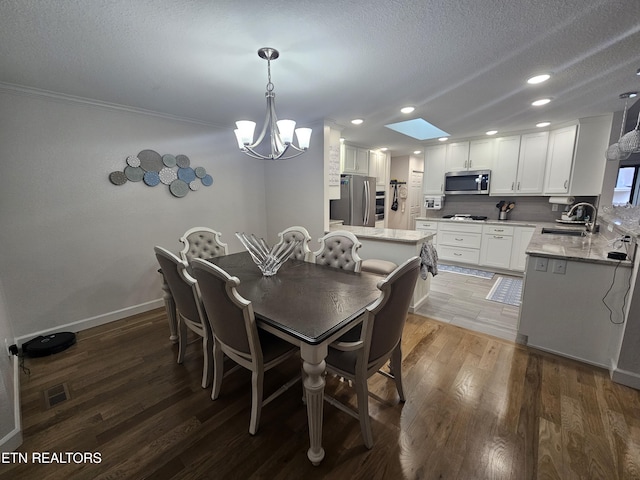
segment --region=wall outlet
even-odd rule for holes
[[[552,266],[552,272],[555,274],[559,274],[564,275],[566,272],[566,267],[567,263],[566,260],[554,260]]]
[[[541,258],[536,258],[535,263],[535,270],[538,271],[546,272],[548,268],[548,258],[539,257]]]

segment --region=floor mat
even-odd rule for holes
[[[476,269],[457,266],[447,265],[438,265],[438,270],[443,271],[465,275],[474,276],[487,279],[492,279],[495,273]]]
[[[521,303],[522,287],[522,279],[514,278],[498,277],[494,285],[486,298],[486,299],[515,306],[519,306]]]

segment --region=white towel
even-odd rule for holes
[[[431,242],[426,242],[422,244],[420,256],[421,260],[421,279],[426,280],[429,272],[434,276],[438,274],[438,267],[437,269],[438,257],[437,252],[435,248]]]

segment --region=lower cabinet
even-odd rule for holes
[[[438,240],[437,249],[439,260],[449,260],[457,262],[478,265],[480,258],[480,248],[482,240],[482,225],[469,223],[439,222],[438,229]]]
[[[513,241],[514,227],[506,226],[484,225],[482,242],[480,254],[480,265],[485,266],[489,266],[504,269],[509,269],[510,267]]]
[[[439,259],[463,264],[484,266],[509,271],[524,272],[527,260],[526,249],[535,231],[535,227],[488,224],[481,223],[441,221],[437,219],[422,219],[416,221],[416,230],[425,231],[434,234],[433,243],[437,250]]]

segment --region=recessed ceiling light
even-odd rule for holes
[[[541,122],[536,124],[536,127],[540,128],[549,126],[550,124],[550,122],[546,121],[545,122]]]
[[[540,106],[548,104],[548,103],[552,100],[548,98],[544,98],[535,101],[530,104],[533,106]]]
[[[636,75],[640,76],[640,68],[638,68],[637,72],[636,70]]]
[[[338,140],[342,143],[345,141],[344,137],[342,137]]]
[[[441,142],[444,142],[448,140],[449,137],[441,137],[437,139]]]
[[[637,92],[630,92],[629,94],[629,98],[635,98],[637,96]]]
[[[415,109],[415,108],[411,106],[406,106],[408,107],[404,107],[401,109],[401,113],[406,114],[412,113]]]
[[[355,125],[359,125],[363,123],[365,121],[362,119],[355,119],[350,122]]]
[[[380,151],[384,151],[383,152],[388,150],[388,149],[387,147],[384,147],[380,148]]]
[[[422,151],[420,150],[416,150],[412,153],[415,154],[417,154],[415,155],[422,153]]]
[[[498,133],[498,131],[496,130],[491,130],[486,132],[486,135],[494,135]]]
[[[527,80],[528,85],[529,84],[537,84],[542,83],[549,79],[551,75],[547,74],[541,74],[532,77]]]

